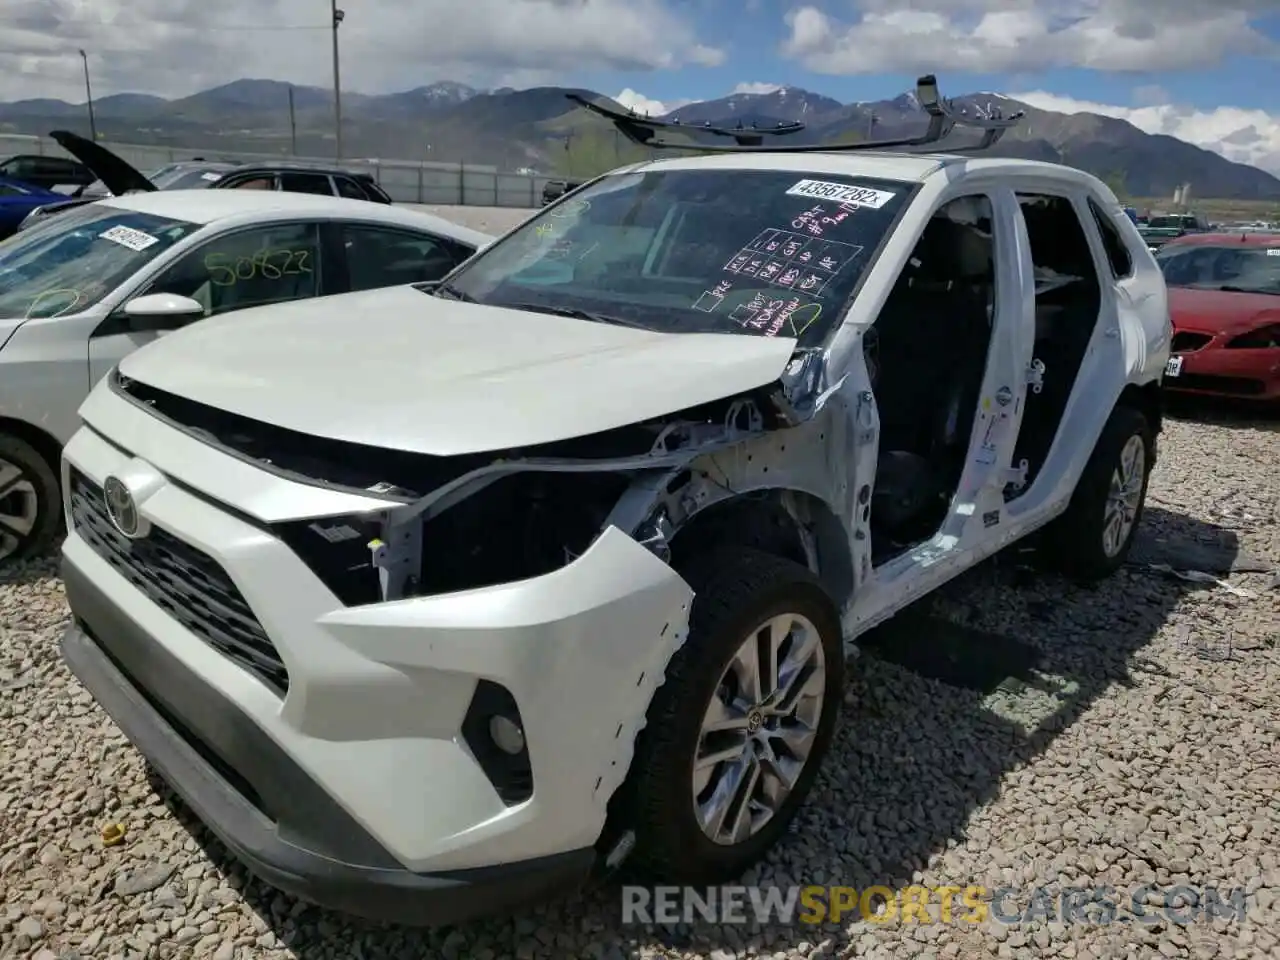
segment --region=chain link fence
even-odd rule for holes
[[[543,188],[551,178],[504,172],[490,166],[387,159],[372,160],[343,160],[338,165],[353,172],[368,172],[392,198],[399,202],[424,204],[524,208],[540,207]],[[175,146],[142,146],[100,141],[102,145],[144,173],[172,162],[199,158],[237,162],[267,162],[287,160],[328,165],[335,165],[333,158],[284,157],[277,154],[230,153]],[[0,159],[16,154],[67,155],[54,141],[42,137],[0,134]]]

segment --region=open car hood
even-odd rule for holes
[[[69,131],[57,130],[49,134],[61,147],[90,169],[114,195],[119,196],[129,192],[151,192],[157,189],[143,174],[110,151],[100,145]]]
[[[781,376],[795,348],[796,340],[743,334],[657,333],[603,323],[444,300],[405,286],[244,310],[200,321],[160,339],[125,358],[118,369],[124,377],[229,413],[315,436],[395,450],[444,456],[505,450],[575,438],[633,424],[771,384]]]

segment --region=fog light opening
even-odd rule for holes
[[[519,725],[508,717],[499,714],[491,717],[489,723],[489,734],[495,745],[504,752],[513,756],[518,755],[525,749],[526,743],[523,731]]]

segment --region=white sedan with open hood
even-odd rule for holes
[[[373,918],[452,923],[573,885],[623,862],[656,883],[715,884],[739,875],[780,839],[814,781],[842,704],[847,641],[1001,548],[1043,528],[1043,555],[1080,579],[1103,577],[1125,561],[1153,462],[1170,328],[1162,274],[1110,190],[1089,174],[1036,162],[842,149],[779,151],[747,148],[720,155],[642,163],[599,178],[559,200],[437,283],[260,309],[198,324],[128,357],[89,397],[63,463],[69,531],[62,570],[74,621],[61,647],[71,669],[189,805],[259,877],[313,901]],[[629,135],[649,121],[591,102]],[[936,93],[919,99],[949,122]]]
[[[492,238],[425,213],[358,201],[278,192],[202,190],[142,193],[108,199],[70,210],[0,244],[0,562],[45,550],[58,532],[61,515],[57,471],[61,447],[78,426],[77,410],[93,385],[125,355],[165,333],[205,317],[227,314],[249,307],[440,278]]]

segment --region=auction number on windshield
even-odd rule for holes
[[[259,277],[270,280],[277,280],[286,276],[309,275],[313,273],[310,261],[311,250],[262,250],[252,256],[233,257],[227,254],[212,253],[205,256],[204,265],[214,286],[227,287]]]

